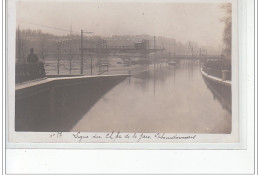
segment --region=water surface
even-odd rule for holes
[[[184,62],[175,67],[172,66],[158,65],[153,69],[126,79],[108,92],[98,101],[93,106],[76,124],[71,131],[90,132],[109,132],[113,131],[128,132],[156,132],[179,133],[231,133],[231,113],[223,107],[221,103],[207,86],[202,77],[198,63],[190,62]]]

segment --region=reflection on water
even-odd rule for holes
[[[231,111],[227,108],[223,107],[222,101],[214,97],[216,96],[205,83],[200,72],[199,64],[189,61],[176,66],[162,66],[156,65],[154,69],[135,75],[119,84],[103,96],[82,118],[73,128],[72,131],[91,132],[108,132],[112,131],[131,132],[157,132],[180,133],[231,133]]]

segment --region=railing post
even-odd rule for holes
[[[227,75],[228,71],[226,70],[222,70],[222,80],[225,81],[227,80]]]
[[[16,63],[15,68],[16,73],[15,76],[15,83],[21,83],[27,81],[34,80],[45,77],[46,74],[43,63],[32,63],[28,64],[22,63]]]
[[[210,68],[206,68],[206,72],[209,76],[210,72]]]
[[[57,73],[59,76],[59,59],[57,62]]]

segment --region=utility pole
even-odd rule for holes
[[[17,36],[17,53],[16,57],[17,57],[19,63],[21,60],[21,43],[20,32],[20,28],[18,25]]]
[[[72,40],[72,26],[70,26],[70,35],[69,39],[70,37],[69,46],[69,55],[70,69],[70,73],[71,75],[72,65],[72,56],[73,58],[72,49],[72,42],[71,44]]]
[[[93,65],[92,60],[92,56],[90,54],[91,64],[91,76],[92,74]],[[92,47],[92,43],[90,38],[89,43],[90,47],[89,45],[90,49]]]
[[[91,76],[92,74],[92,68],[93,70],[92,65],[92,55],[91,58]]]
[[[83,74],[83,30],[81,30],[81,74]]]
[[[155,55],[156,43],[156,36],[154,36],[154,69],[155,67]]]
[[[58,42],[58,54],[57,67],[57,74],[59,74],[59,69],[60,55],[60,49],[62,42]]]
[[[156,37],[154,35],[154,98],[155,96],[155,79],[156,81],[155,74],[155,55],[156,41]]]
[[[80,47],[81,53],[81,74],[83,74],[83,33],[94,33],[92,32],[83,32],[83,30],[81,30],[81,47],[80,45],[81,49]]]
[[[176,46],[176,40],[174,38],[174,56],[175,58]]]
[[[42,37],[41,42],[41,55],[42,59],[44,62],[45,64],[44,53],[44,42]]]

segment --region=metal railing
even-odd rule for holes
[[[43,78],[45,77],[45,73],[44,64],[42,63],[27,63],[29,64],[23,63],[16,63],[15,71],[15,83],[20,83],[24,82],[38,79]]]

